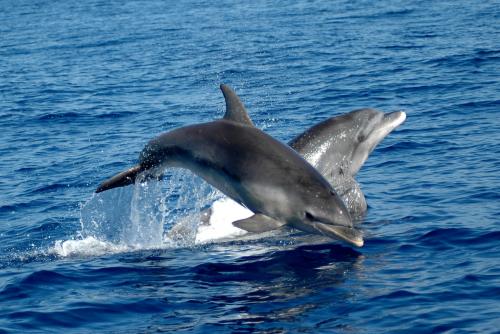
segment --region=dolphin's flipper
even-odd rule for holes
[[[223,118],[226,120],[229,120],[240,123],[250,126],[255,126],[249,117],[244,105],[234,91],[227,85],[221,83],[220,88],[224,96],[226,104],[226,112]]]
[[[250,232],[260,233],[278,229],[285,225],[285,222],[278,221],[265,215],[260,214],[256,214],[251,217],[233,222],[233,226],[244,230]]]

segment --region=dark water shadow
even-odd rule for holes
[[[285,275],[300,278],[313,278],[318,272],[320,268],[334,263],[340,266],[344,266],[351,267],[362,254],[351,248],[338,245],[308,245],[306,246],[300,246],[291,250],[281,250],[262,255],[242,257],[233,263],[217,263],[211,262],[198,265],[194,269],[197,279],[208,282],[245,281],[265,281],[272,279],[280,278]]]
[[[215,290],[209,302],[217,305],[218,309],[229,308],[230,310],[217,315],[213,321],[207,320],[207,328],[213,325],[215,330],[221,326],[243,332],[251,332],[256,329],[261,330],[270,326],[274,329],[287,330],[291,324],[318,308],[328,308],[346,304],[352,293],[344,285],[361,266],[364,258],[360,252],[340,245],[323,244],[302,246],[292,249],[275,251],[255,256],[246,256],[228,263],[220,262],[211,262],[198,265],[193,268],[195,281]],[[340,310],[346,307],[341,306]]]

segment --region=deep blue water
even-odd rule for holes
[[[0,10],[0,331],[109,332],[323,333],[429,332],[442,333],[497,333],[500,327],[500,9],[499,1],[176,1],[2,1]],[[190,243],[164,244],[160,235],[188,213],[209,204],[214,194],[203,182],[187,173],[174,174],[138,203],[132,186],[102,197],[92,195],[97,185],[107,177],[135,163],[144,144],[156,134],[179,126],[213,120],[223,115],[224,101],[218,87],[221,82],[232,85],[243,99],[256,125],[280,140],[287,141],[318,121],[365,106],[387,111],[404,110],[409,118],[380,144],[357,176],[370,205],[363,227],[366,237],[364,248],[352,249],[333,241],[323,242],[302,234],[238,239],[196,246]],[[132,208],[143,208],[132,230],[120,214],[128,215]],[[61,244],[74,239],[75,252],[62,253]],[[98,240],[86,245],[84,237],[98,234]],[[165,226],[152,225],[159,211]]]

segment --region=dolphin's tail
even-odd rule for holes
[[[143,168],[139,165],[137,165],[116,175],[110,178],[99,185],[95,192],[97,193],[105,191],[117,187],[121,187],[135,183],[136,178],[139,173],[143,171]]]

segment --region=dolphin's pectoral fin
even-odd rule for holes
[[[236,221],[231,224],[236,227],[242,229],[249,232],[260,233],[278,229],[285,225],[285,222],[278,221],[265,215],[260,214],[256,214],[248,218]]]
[[[226,104],[226,112],[223,118],[226,120],[237,122],[242,124],[250,126],[255,126],[249,117],[244,105],[234,91],[227,85],[221,84],[220,88],[224,96]]]

